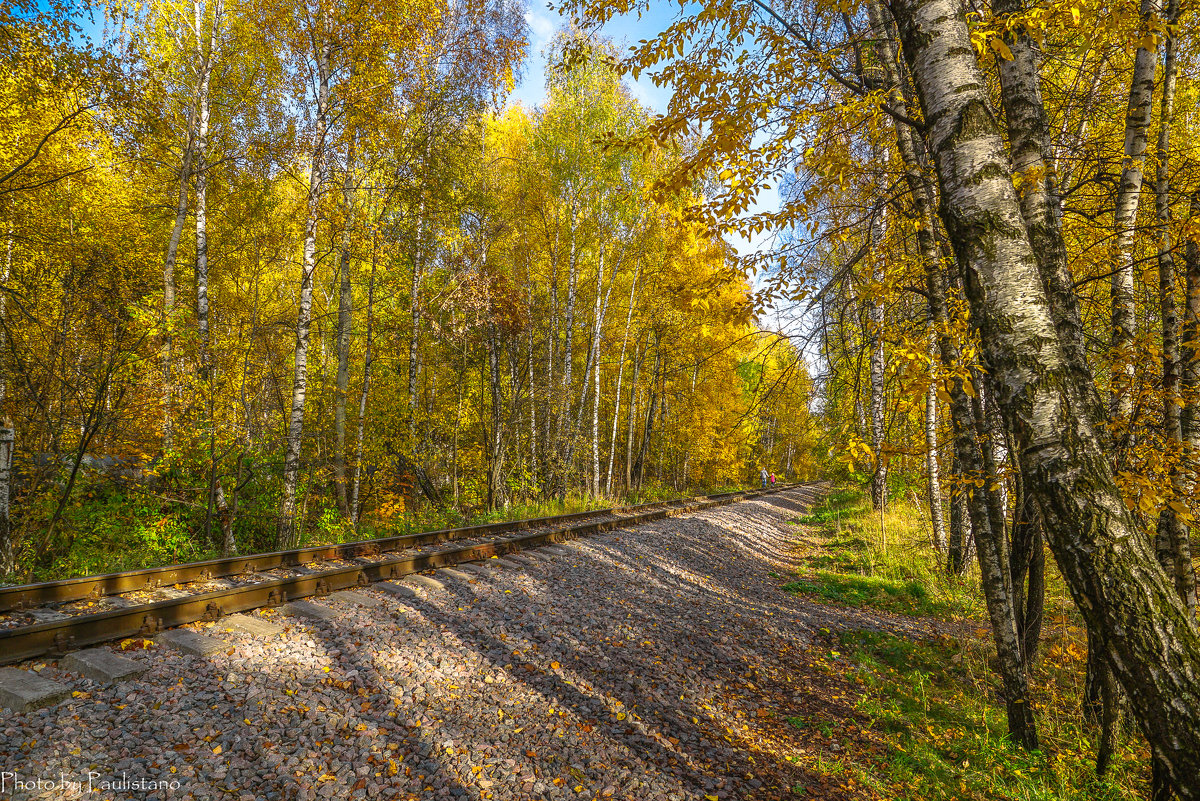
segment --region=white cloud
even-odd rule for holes
[[[524,18],[532,34],[532,47],[535,51],[545,45],[553,35],[558,23],[557,15],[551,16],[546,9],[534,7],[525,13]]]

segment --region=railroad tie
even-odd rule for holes
[[[78,674],[83,677],[104,684],[114,683],[131,679],[143,674],[148,668],[145,663],[115,654],[104,648],[92,648],[66,654],[59,662],[59,666],[64,670]]]
[[[161,644],[192,656],[206,657],[228,650],[228,644],[217,638],[197,633],[187,629],[178,628],[165,631],[155,636],[155,641]]]
[[[323,621],[331,621],[339,618],[339,613],[331,607],[303,600],[297,600],[285,604],[280,608],[283,613],[294,616]]]
[[[403,578],[402,583],[409,585],[415,590],[421,592],[426,592],[436,590],[445,590],[445,585],[433,577],[419,574],[413,574]]]
[[[464,572],[459,569],[447,567],[437,570],[434,575],[439,581],[449,581],[462,583],[466,583],[476,578],[470,573]],[[465,565],[460,565],[460,567],[468,567]]]
[[[234,614],[221,619],[217,625],[220,629],[228,631],[240,631],[258,637],[265,637],[276,636],[283,632],[283,627],[264,619],[241,614]]]
[[[382,605],[383,601],[376,596],[353,590],[344,590],[333,593],[330,597],[331,600],[337,600],[369,608],[375,608]]]
[[[31,671],[15,668],[0,668],[0,705],[13,712],[21,713],[36,710],[59,703],[70,695],[70,689],[66,686],[42,677]]]

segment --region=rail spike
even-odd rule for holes
[[[162,630],[162,626],[163,622],[161,618],[155,618],[148,613],[144,618],[138,634],[143,637],[155,634]]]
[[[324,577],[318,580],[314,589],[314,595],[320,597],[326,596],[330,593],[330,589],[328,583]]]
[[[207,605],[202,619],[207,622],[215,622],[219,620],[223,614],[222,607],[214,601],[210,601]]]
[[[366,571],[360,571],[357,575],[356,582],[359,587],[364,587],[369,586],[370,582],[365,572]]]
[[[64,632],[60,631],[54,635],[54,644],[51,649],[51,655],[56,656],[62,656],[75,649],[75,637],[66,635]]]

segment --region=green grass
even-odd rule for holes
[[[894,504],[882,518],[872,512],[862,490],[842,488],[830,494],[810,514],[796,522],[813,529],[820,546],[803,556],[803,569],[783,589],[816,597],[824,601],[870,607],[903,614],[946,618],[983,617],[983,607],[977,591],[977,582],[970,576],[964,578],[947,576],[932,558],[920,511],[905,503]]]
[[[1048,660],[1037,672],[1037,700],[1042,750],[1030,753],[1012,746],[1006,738],[1007,722],[987,662],[989,649],[979,641],[942,640],[919,642],[885,634],[858,631],[839,634],[840,645],[855,666],[857,678],[866,690],[857,705],[892,745],[879,773],[889,786],[891,797],[903,801],[958,801],[996,799],[1031,801],[1108,801],[1144,797],[1145,748],[1127,742],[1119,751],[1106,779],[1095,778],[1093,744],[1078,715],[1062,714],[1073,707],[1071,673],[1082,666]]]
[[[800,569],[783,588],[825,602],[878,609],[957,622],[958,637],[919,641],[882,633],[851,631],[829,635],[829,648],[843,654],[834,664],[852,669],[855,681],[864,689],[856,705],[888,745],[881,763],[859,770],[879,777],[883,796],[904,801],[1008,801],[1106,801],[1146,797],[1149,753],[1140,737],[1126,738],[1104,780],[1095,776],[1095,731],[1082,722],[1081,701],[1086,646],[1083,630],[1059,574],[1050,568],[1042,656],[1034,668],[1031,685],[1043,749],[1030,754],[1008,744],[1006,714],[989,660],[994,652],[978,581],[972,570],[964,577],[948,577],[936,559],[922,511],[903,501],[894,503],[880,520],[858,488],[836,490],[799,523],[806,526],[809,543]],[[798,717],[787,722],[799,730],[814,722]]]
[[[815,595],[825,600],[860,606],[870,606],[903,613],[918,615],[931,615],[953,611],[953,607],[931,597],[926,585],[916,580],[902,581],[869,575],[847,575],[823,570],[817,572],[813,578],[802,578],[784,585],[784,590]]]

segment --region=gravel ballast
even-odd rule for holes
[[[820,628],[914,628],[916,623],[812,603],[778,589],[792,563],[793,521],[816,495],[815,488],[799,489],[572,542],[517,567],[447,576],[412,593],[384,593],[378,585],[361,591],[379,602],[371,607],[335,597],[311,600],[336,610],[333,620],[305,619],[270,611],[252,613],[284,627],[284,633],[266,638],[212,624],[188,628],[223,640],[229,647],[209,656],[193,656],[139,639],[109,648],[146,664],[147,672],[131,682],[104,686],[45,662],[22,666],[71,687],[73,697],[53,708],[5,716],[0,732],[0,798],[343,799],[628,799],[635,801],[780,797],[737,735],[764,714],[752,697],[762,679],[785,668],[783,653],[802,646]]]

